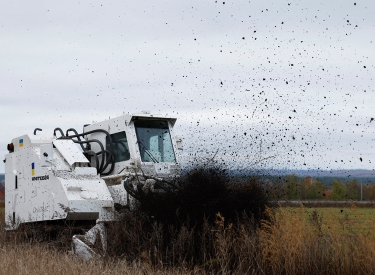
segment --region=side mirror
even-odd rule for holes
[[[182,137],[176,136],[175,138],[178,151],[179,150],[183,150],[183,144]]]

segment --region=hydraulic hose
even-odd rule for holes
[[[100,154],[102,154],[102,158],[100,166],[98,173],[101,174],[103,172],[104,162],[105,158],[104,160],[105,155],[104,157],[104,150],[105,152],[103,144],[98,140],[94,139],[85,141],[80,141],[74,140],[72,139],[74,143],[83,144],[94,142],[97,142],[101,148],[101,150]],[[96,153],[96,155],[99,155],[99,153]]]
[[[114,163],[115,165],[115,160],[113,155],[111,154],[109,158],[111,159],[111,166],[109,171],[107,172],[102,173],[102,175],[107,176],[105,175],[110,175],[113,171],[115,166]]]
[[[68,134],[69,131],[72,131],[76,134],[74,135],[79,135],[77,131],[73,128],[69,128],[66,132],[66,136],[70,136]],[[86,150],[85,149],[83,146],[83,144],[82,144],[79,145],[81,146],[82,150]],[[80,136],[77,136],[78,141],[81,141]]]
[[[110,143],[111,150],[111,152],[113,148],[113,144],[112,139],[109,133],[108,132],[108,131],[101,129],[97,129],[95,130],[94,130],[86,132],[80,134],[76,134],[77,135],[70,136],[71,138],[84,136],[92,133],[100,132],[105,133],[108,138]],[[68,129],[67,132],[67,134],[69,130],[73,130],[77,133],[77,131],[73,129]]]
[[[59,131],[62,137],[64,137],[65,136],[61,128],[58,127],[54,129],[53,135],[56,136],[56,131]]]
[[[113,148],[114,150],[112,139],[108,131],[101,129],[95,129],[97,130],[93,130],[79,134],[77,134],[69,137],[71,138],[82,137],[89,134],[99,132],[105,133],[109,141],[110,145],[109,153],[113,154]],[[68,129],[67,131],[67,135],[69,130],[73,130],[77,133],[77,131],[73,129]],[[108,149],[107,147],[106,149]]]
[[[99,160],[97,155],[96,152],[95,152],[91,150],[85,150],[84,153],[85,154],[91,155],[95,157],[95,165],[98,172],[99,170]]]
[[[107,160],[105,166],[104,166],[102,171],[105,171],[107,168],[110,162],[111,162],[111,167],[109,171],[105,173],[102,173],[102,175],[108,175],[113,172],[114,166],[114,155],[109,152],[108,150],[104,150],[105,155],[106,153],[105,157]],[[102,153],[100,152],[97,154],[99,155]],[[104,155],[103,158],[104,160]]]
[[[141,201],[142,197],[142,196],[138,194],[140,192],[135,191],[133,187],[131,187],[129,183],[129,179],[125,179],[123,185],[124,185],[124,189],[133,197],[139,201]]]

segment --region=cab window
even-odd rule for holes
[[[135,124],[136,134],[142,161],[145,162],[174,162],[176,161],[172,142],[167,121],[161,120],[137,120],[133,123]]]
[[[112,151],[116,163],[119,162],[125,161],[130,159],[130,155],[129,148],[125,132],[120,132],[118,133],[112,134],[110,135],[112,140],[113,146]],[[108,151],[110,147],[110,145],[109,139],[107,136],[106,139],[106,147]]]

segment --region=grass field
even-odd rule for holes
[[[225,217],[218,215],[215,226],[208,228],[211,237],[207,241],[213,244],[211,248],[213,252],[204,265],[194,265],[182,259],[178,265],[171,266],[162,262],[163,256],[156,246],[151,245],[148,251],[141,252],[135,259],[131,260],[125,255],[118,258],[97,260],[87,263],[75,258],[68,249],[59,249],[46,242],[41,242],[36,239],[28,240],[23,237],[24,232],[12,234],[0,232],[0,274],[164,274],[321,274],[375,274],[375,208],[324,208],[282,207],[273,209],[267,209],[267,219],[262,221],[261,226],[257,230],[249,229],[252,225],[247,223],[233,224],[225,224]],[[1,231],[3,228],[3,204],[0,204]],[[151,261],[150,255],[157,255],[161,261]],[[186,243],[191,243],[191,239],[186,239]],[[154,237],[150,235],[150,243]],[[140,232],[134,232],[135,237]]]
[[[324,228],[325,232],[340,232],[342,231],[347,232],[367,234],[375,234],[375,208],[359,208],[353,207],[349,208],[331,207],[325,207],[323,208],[319,207],[315,208],[303,208],[304,214],[316,223],[320,223]],[[298,208],[288,208],[293,213],[298,214],[301,210]]]

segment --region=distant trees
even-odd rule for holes
[[[273,199],[285,199],[289,200],[300,199],[321,199],[326,198],[327,187],[317,180],[309,177],[302,179],[294,174],[286,175],[281,181],[280,177],[274,184],[273,188],[268,188],[270,195]]]
[[[338,180],[333,180],[331,196],[332,199],[337,200],[349,200],[347,199],[356,200],[360,200],[361,196],[361,189],[360,185],[357,180],[353,179],[344,184],[342,181]]]
[[[346,198],[349,199],[356,200],[360,200],[361,198],[361,189],[360,185],[357,180],[353,179],[354,180],[350,180],[346,185]]]
[[[310,177],[300,178],[294,174],[290,174],[278,179],[274,183],[273,188],[268,188],[273,199],[279,199],[294,200],[298,199],[303,200],[319,200],[323,199],[344,200],[361,200],[361,185],[356,179],[352,179],[345,183],[342,181],[337,179],[333,179],[332,184],[329,188],[321,182]],[[363,185],[362,196],[363,200],[375,200],[375,184],[367,184]]]
[[[363,195],[363,200],[375,200],[375,184],[367,184],[363,185],[363,191],[362,189]]]
[[[344,183],[339,180],[333,180],[332,186],[331,199],[336,200],[344,200],[346,196],[346,187]]]
[[[288,175],[285,177],[286,185],[286,194],[289,200],[290,199],[298,199],[299,183],[299,179],[296,175],[292,174],[294,175]]]
[[[326,190],[326,186],[323,185],[320,181],[312,179],[313,178],[307,177],[306,178],[301,180],[300,193],[300,198],[303,199],[323,199],[324,197],[324,191]]]

